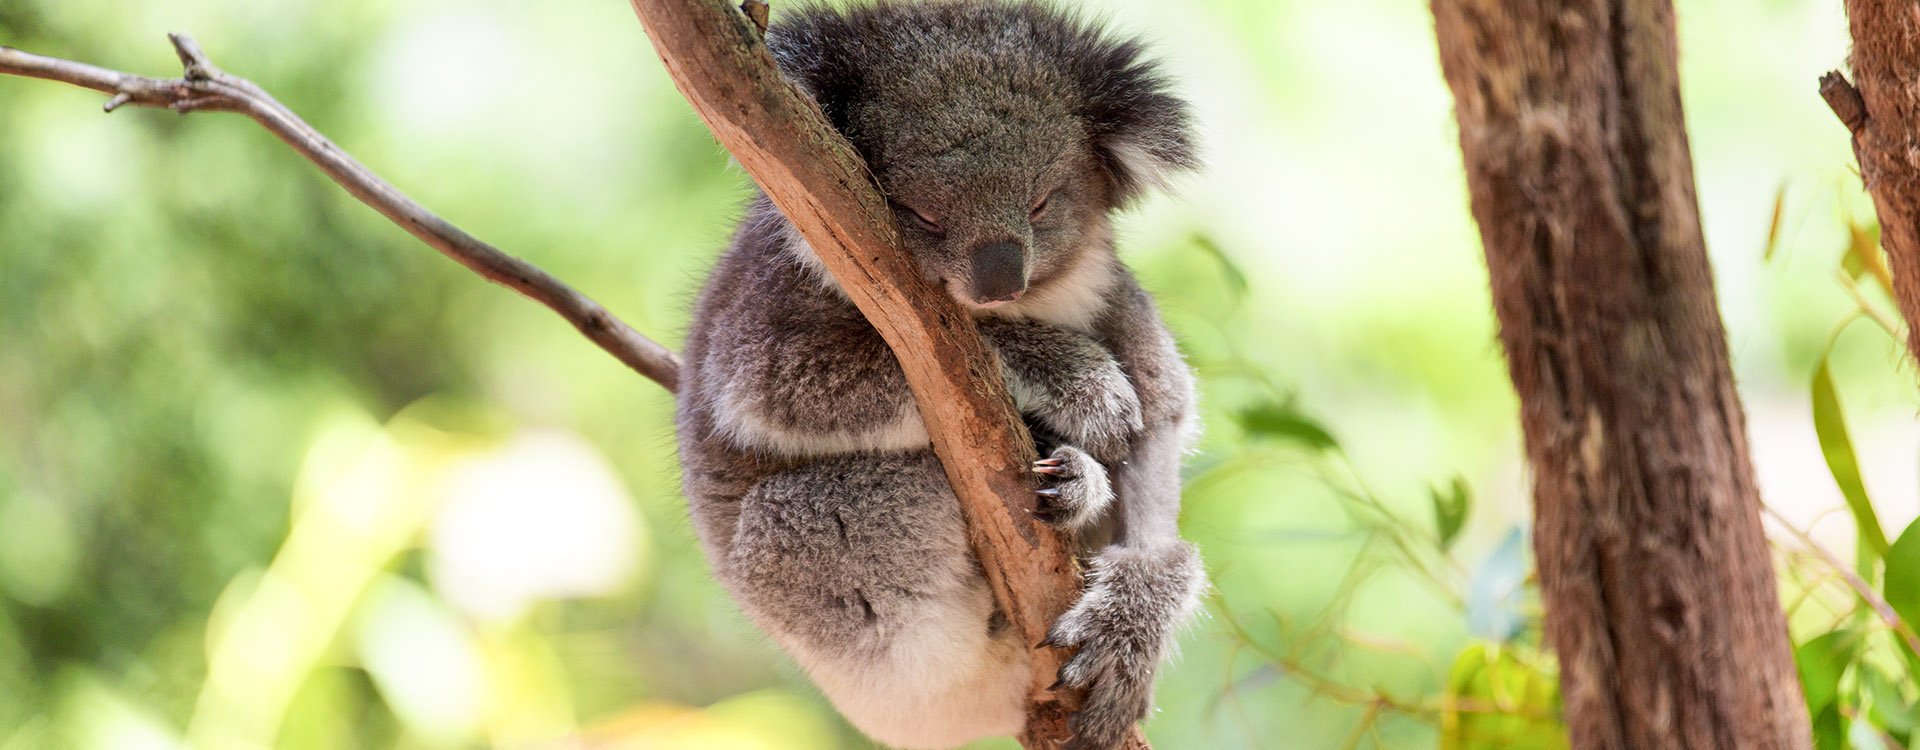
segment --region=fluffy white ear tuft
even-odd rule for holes
[[[1170,190],[1175,174],[1188,168],[1184,163],[1172,162],[1159,155],[1169,150],[1169,144],[1153,144],[1140,137],[1121,135],[1107,144],[1116,169],[1128,176],[1127,181],[1136,192],[1147,190]]]

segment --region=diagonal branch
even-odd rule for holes
[[[1066,539],[1034,518],[1030,466],[1035,449],[972,319],[951,297],[926,280],[901,248],[892,216],[860,157],[813,103],[780,76],[755,19],[719,0],[629,0],[676,85],[720,141],[799,230],[852,301],[880,333],[899,360],[966,521],[971,542],[1002,611],[1033,647],[1030,716],[1022,742],[1029,748],[1059,748],[1071,738],[1065,718],[1083,696],[1052,687],[1066,651],[1042,644],[1050,624],[1078,598],[1081,581]],[[1128,748],[1146,747],[1137,729],[1128,739]]]
[[[184,67],[184,77],[175,79],[149,78],[0,46],[0,73],[63,82],[113,95],[103,107],[107,113],[127,104],[173,110],[183,114],[202,111],[236,112],[250,117],[323,170],[333,181],[422,241],[485,278],[527,296],[558,313],[593,342],[642,375],[673,391],[678,385],[678,362],[672,351],[642,335],[593,300],[531,264],[483,242],[424,208],[352,158],[257,85],[216,68],[193,40],[182,33],[169,36]]]

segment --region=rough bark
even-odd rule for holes
[[[1546,637],[1560,656],[1565,717],[1576,748],[1807,748],[1810,734],[1760,519],[1758,496],[1699,220],[1677,82],[1674,20],[1669,0],[1433,0],[1441,62],[1455,99],[1472,207],[1482,233],[1501,338],[1518,395],[1536,502],[1534,540],[1544,601]]]
[[[1071,736],[1064,719],[1082,696],[1052,689],[1066,652],[1039,645],[1052,622],[1077,599],[1082,585],[1066,539],[1032,517],[1035,497],[1028,468],[1035,457],[1033,444],[969,315],[920,274],[899,244],[892,216],[859,156],[810,100],[780,78],[757,23],[740,10],[715,0],[630,0],[675,84],[718,138],[817,251],[825,265],[897,355],[967,522],[971,541],[1000,607],[1034,647],[1033,696],[1024,746],[1054,749]],[[1136,729],[1129,747],[1146,747]]]
[[[1908,324],[1908,352],[1920,359],[1920,6],[1909,0],[1847,0],[1846,4],[1854,46],[1850,63],[1855,78],[1852,85],[1835,73],[1821,79],[1821,93],[1853,134],[1852,141],[1863,181],[1873,199],[1881,227],[1881,243],[1887,253],[1896,300]]]

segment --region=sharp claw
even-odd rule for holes
[[[1061,490],[1058,488],[1044,488],[1036,490],[1037,494],[1045,497],[1056,498],[1061,495]]]
[[[1062,677],[1058,679],[1047,688],[1047,691],[1054,692],[1061,690],[1065,685],[1066,679]]]
[[[1040,466],[1055,467],[1061,466],[1064,462],[1062,459],[1054,458],[1037,459],[1034,463],[1036,467]]]
[[[1037,465],[1031,470],[1036,473],[1051,475],[1064,475],[1065,469],[1055,465],[1047,465],[1045,466]]]

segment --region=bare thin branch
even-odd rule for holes
[[[1806,531],[1794,525],[1770,505],[1763,504],[1761,509],[1807,548],[1818,555],[1882,621],[1896,637],[1900,638],[1914,654],[1920,654],[1920,634],[1916,634],[1914,624],[1906,623],[1882,596],[1831,551],[1819,543]]]
[[[673,391],[678,385],[678,361],[672,352],[634,330],[596,302],[533,265],[481,241],[424,208],[358,162],[254,83],[219,70],[187,34],[170,34],[173,46],[185,70],[182,79],[150,78],[0,46],[0,73],[62,82],[112,95],[102,108],[108,112],[129,104],[181,112],[222,111],[247,115],[322,169],[336,183],[420,240],[487,279],[518,292],[552,309],[604,350],[644,376]]]

